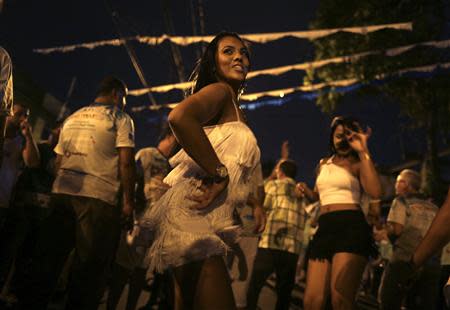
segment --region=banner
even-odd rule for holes
[[[319,68],[332,63],[353,62],[363,57],[378,53],[383,53],[388,57],[396,56],[418,46],[432,46],[438,48],[446,48],[450,47],[450,40],[445,40],[441,41],[431,41],[418,43],[410,45],[387,49],[388,50],[379,50],[371,51],[345,56],[338,57],[316,61],[271,68],[252,71],[248,73],[247,80],[262,75],[270,75],[277,76],[293,70],[303,70]],[[176,89],[185,90],[192,86],[192,82],[185,82],[181,83],[178,83],[163,85],[147,88],[132,90],[128,91],[130,95],[137,96],[143,95],[149,92],[156,92],[161,93]]]
[[[314,92],[329,87],[347,87],[352,86],[360,82],[358,79],[347,79],[343,80],[340,80],[309,85],[305,85],[282,89],[272,90],[242,95],[240,100],[252,102],[262,97],[277,97],[282,98],[287,95],[298,91],[305,92]],[[389,74],[381,74],[376,77],[375,80],[382,80],[390,76],[401,75],[408,73],[414,72],[429,73],[439,68],[446,69],[450,69],[450,62],[446,63],[415,67],[403,69]],[[156,110],[163,107],[170,108],[174,108],[178,103],[171,103],[155,106],[141,106],[132,108],[132,112],[139,112],[145,110]]]
[[[332,34],[341,31],[361,34],[365,34],[387,28],[391,29],[412,31],[412,22],[406,23],[399,23],[378,25],[354,27],[350,27],[327,29],[317,30],[284,32],[272,33],[250,34],[245,34],[239,35],[244,39],[256,43],[265,43],[284,38],[289,37],[312,40]],[[209,42],[215,37],[213,35],[203,36],[170,36],[165,34],[160,36],[138,36],[125,38],[124,40],[131,41],[136,41],[144,44],[153,46],[162,44],[163,42],[168,41],[178,45],[185,46],[196,43]],[[103,46],[119,46],[123,44],[123,40],[119,39],[112,39],[93,42],[47,48],[40,48],[32,50],[37,53],[46,54],[57,52],[65,53],[70,52],[80,48],[92,49]]]
[[[247,101],[253,101],[265,96],[274,97],[283,97],[288,94],[298,91],[309,92],[320,90],[327,87],[343,87],[353,85],[360,82],[358,79],[346,79],[344,80],[340,80],[309,85],[303,85],[301,86],[283,89],[267,91],[249,94],[245,94],[241,96],[241,99]],[[401,75],[406,73],[415,72],[430,72],[438,68],[446,69],[450,68],[450,63],[446,63],[440,64],[433,64],[431,65],[407,68],[392,73],[386,74],[381,74],[375,77],[375,80],[381,80],[393,75]]]

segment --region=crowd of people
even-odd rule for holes
[[[135,136],[133,120],[124,110],[128,90],[126,84],[116,77],[106,77],[100,84],[93,102],[51,126],[47,141],[35,143],[28,120],[29,109],[22,102],[15,102],[12,114],[7,116],[0,174],[0,309],[46,309],[59,293],[63,295],[65,309],[97,309],[102,302],[108,310],[116,310],[124,289],[128,283],[127,310],[136,309],[143,290],[150,290],[150,297],[142,309],[150,309],[157,304],[160,309],[257,309],[261,291],[270,275],[275,272],[276,309],[289,309],[296,282],[306,279],[303,309],[356,309],[356,298],[375,263],[382,261],[385,267],[379,283],[373,283],[381,309],[446,309],[444,294],[439,294],[450,273],[450,246],[443,250],[441,262],[436,254],[450,239],[448,220],[450,212],[450,194],[441,210],[420,192],[421,175],[409,168],[399,173],[395,186],[396,196],[385,219],[381,211],[382,185],[368,146],[371,130],[350,117],[335,117],[330,126],[329,154],[318,162],[315,186],[311,188],[305,182],[296,182],[297,165],[289,156],[288,142],[283,143],[281,157],[273,169],[261,166],[260,150],[238,102],[252,61],[247,44],[235,33],[224,32],[217,35],[207,46],[193,73],[191,93],[171,111],[156,147],[143,148],[135,154]]]

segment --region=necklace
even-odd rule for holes
[[[245,113],[237,101],[233,98],[233,105],[234,105],[239,118],[240,120],[240,114],[242,117],[242,121],[245,123],[247,123],[247,117]]]

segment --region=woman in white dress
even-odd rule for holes
[[[260,159],[260,153],[253,133],[242,120],[244,116],[238,105],[238,98],[243,86],[250,65],[248,49],[243,40],[235,33],[220,33],[208,45],[193,74],[194,84],[191,95],[177,105],[169,115],[168,120],[178,141],[183,148],[169,161],[174,168],[164,181],[171,186],[158,202],[144,217],[142,225],[155,229],[155,238],[148,256],[150,268],[161,272],[168,268],[172,269],[175,282],[175,309],[234,309],[235,305],[229,278],[223,256],[229,248],[227,244],[235,241],[239,234],[239,227],[233,225],[232,215],[236,205],[247,201],[252,184],[252,178]]]

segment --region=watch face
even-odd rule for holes
[[[216,170],[219,177],[224,178],[228,176],[228,172],[226,167],[224,166],[218,166]]]

